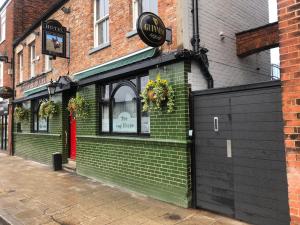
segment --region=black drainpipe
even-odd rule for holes
[[[200,42],[199,25],[198,6],[198,0],[192,0],[192,4],[193,6],[192,10],[193,16],[193,37],[191,41],[191,43],[193,47],[194,54],[194,58],[199,64],[201,70],[207,82],[207,86],[209,90],[210,89],[214,87],[214,81],[212,76],[208,68],[209,66],[207,55],[208,50],[200,47]]]
[[[11,62],[12,64],[12,86],[13,84],[12,90],[13,88],[12,105],[11,118],[12,122],[11,133],[11,155],[14,155],[15,151],[14,147],[14,136],[15,128],[14,124],[15,122],[14,115],[14,111],[15,105],[14,103],[16,91],[15,90],[15,48],[13,45],[13,54]]]

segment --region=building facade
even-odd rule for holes
[[[6,57],[0,63],[0,87],[3,88],[4,87],[13,88],[13,68],[12,64],[13,52],[13,41],[18,37],[36,21],[44,12],[48,10],[50,6],[56,2],[56,0],[48,1],[46,5],[44,1],[38,0],[34,1],[24,0],[6,0],[0,10],[0,14],[1,22],[0,29],[1,33],[0,38],[0,55]],[[11,150],[11,140],[8,139],[12,127],[10,121],[12,121],[10,116],[8,106],[10,100],[1,98],[0,101],[0,134],[1,132],[0,148],[3,150]]]
[[[76,173],[87,176],[165,201],[185,207],[191,206],[192,198],[190,120],[190,90],[206,89],[209,81],[213,88],[212,78],[217,87],[241,84],[271,79],[271,75],[252,77],[258,67],[266,69],[258,62],[269,62],[269,56],[264,54],[241,60],[234,54],[235,48],[229,35],[242,30],[246,27],[229,29],[235,21],[225,22],[225,32],[229,37],[222,41],[219,37],[220,21],[204,20],[203,16],[211,7],[203,11],[199,10],[200,26],[200,37],[207,41],[198,50],[207,51],[202,47],[207,47],[210,52],[207,59],[205,54],[191,51],[195,47],[190,44],[190,38],[195,37],[191,10],[192,6],[183,1],[165,0],[167,1],[109,0],[82,1],[78,0],[63,0],[52,8],[25,33],[14,42],[16,90],[15,106],[28,110],[30,114],[26,120],[14,124],[14,155],[51,165],[52,154],[58,152],[62,154],[64,164],[70,158],[76,161]],[[140,95],[149,80],[155,80],[158,74],[173,86],[175,95],[175,111],[171,113],[164,111],[141,112],[143,104]],[[157,48],[149,47],[142,42],[136,32],[136,20],[142,11],[149,11],[159,15],[167,27],[172,30],[172,40]],[[70,33],[69,58],[54,58],[42,54],[42,21],[58,20]],[[59,82],[55,93],[51,98],[58,106],[58,111],[53,118],[43,119],[39,113],[42,102],[49,97],[47,89],[51,80]],[[84,98],[88,104],[88,117],[74,119],[67,109],[69,100],[76,95]],[[261,10],[259,23],[249,16],[244,19],[252,21],[249,26],[259,26],[267,17],[267,6],[262,3],[261,7],[256,7],[257,11]],[[252,9],[242,3],[244,13],[251,15]],[[221,52],[229,49],[232,54],[227,57],[221,56]],[[208,25],[216,24],[216,32],[209,31]],[[207,61],[214,65],[209,73]],[[214,49],[214,44],[223,48],[222,50]],[[241,21],[240,16],[231,20]],[[213,1],[217,6],[221,1]],[[212,40],[208,34],[215,36]]]

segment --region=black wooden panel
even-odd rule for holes
[[[265,85],[248,86],[246,91],[239,88],[232,88],[213,91],[199,92],[194,98],[194,118],[196,165],[197,207],[219,212],[256,225],[289,225],[289,216],[285,154],[284,149],[284,142],[280,85]],[[213,117],[219,117],[219,132],[213,132]],[[232,140],[232,158],[227,158],[227,140]]]

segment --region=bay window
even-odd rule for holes
[[[23,58],[23,52],[21,52],[18,54],[18,58],[19,74],[19,83],[22,83],[24,79],[24,75],[23,72],[24,74],[23,61],[24,63]]]
[[[109,43],[109,0],[95,0],[94,7],[94,47],[96,47]]]
[[[121,81],[103,85],[101,87],[101,97],[100,101],[101,119],[101,132],[104,133],[129,134],[150,134],[150,118],[148,113],[142,111],[142,105],[141,100],[139,94],[145,87],[148,80],[148,76],[143,77],[137,77],[132,79],[126,80],[121,80]]]

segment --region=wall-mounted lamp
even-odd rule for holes
[[[56,90],[57,83],[55,82],[53,82],[52,78],[50,82],[48,85],[47,90],[48,88],[48,93],[50,97],[54,95]]]
[[[0,61],[2,62],[11,64],[12,62],[13,61],[9,61],[8,56],[4,55],[0,55]]]

